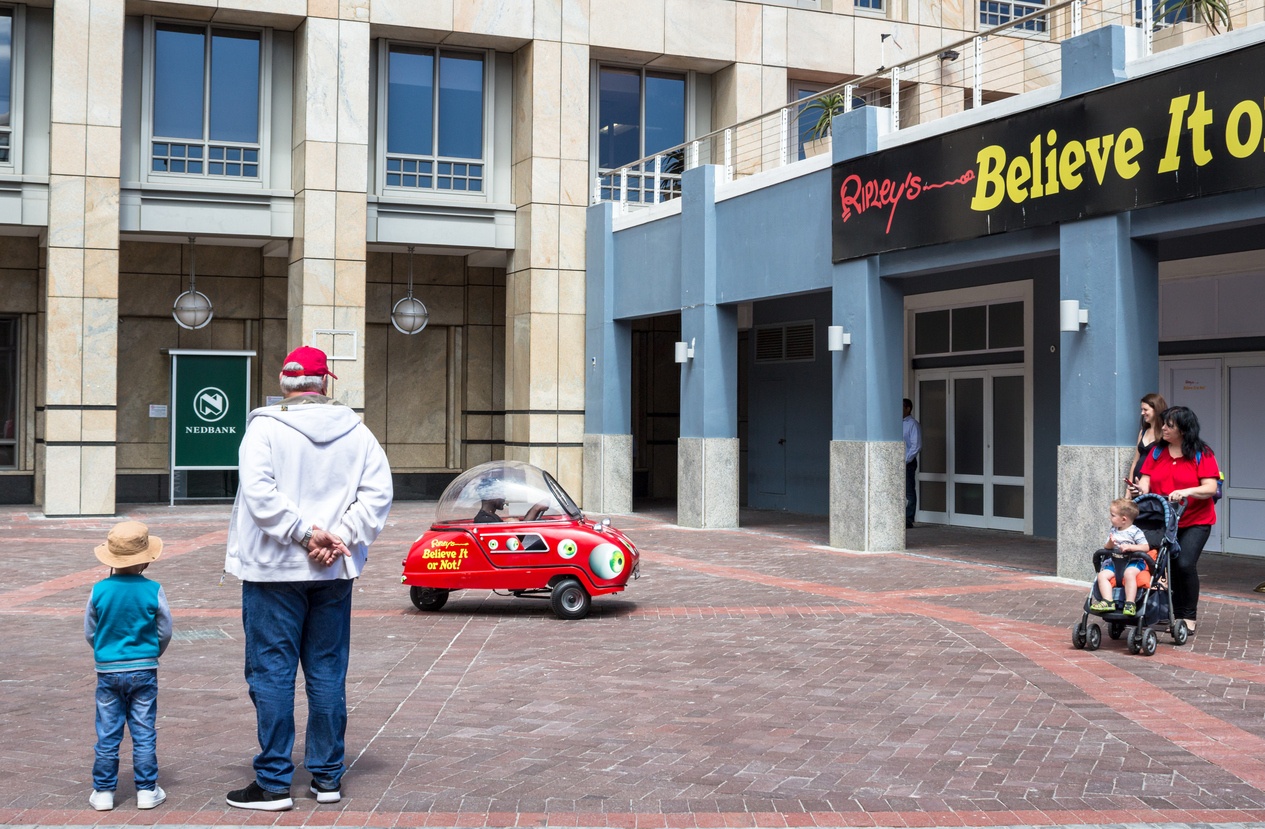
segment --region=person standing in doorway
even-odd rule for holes
[[[913,528],[917,507],[916,475],[919,455],[922,447],[922,437],[920,423],[912,416],[913,404],[909,398],[903,398],[903,436],[905,451],[905,469],[906,495],[905,524],[906,528]]]
[[[242,619],[245,637],[245,676],[256,712],[259,753],[254,759],[255,778],[244,788],[228,792],[227,803],[237,808],[277,811],[293,808],[290,790],[294,769],[291,754],[295,737],[294,702],[297,668],[303,668],[308,709],[304,764],[312,776],[310,789],[319,804],[341,800],[347,710],[345,685],[349,658],[352,586],[365,564],[368,548],[384,527],[393,497],[391,470],[383,449],[357,413],[327,397],[329,372],[325,352],[304,345],[286,356],[279,378],[284,400],[250,412],[239,452],[239,486],[230,521],[225,570],[242,581]]]

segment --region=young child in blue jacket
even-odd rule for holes
[[[125,724],[132,737],[134,774],[138,809],[152,809],[165,801],[165,791],[157,785],[156,730],[158,657],[165,651],[172,634],[171,614],[161,585],[141,575],[150,562],[158,558],[164,546],[160,538],[149,535],[147,525],[130,520],[112,527],[105,542],[93,550],[100,561],[113,569],[109,577],[95,584],[85,610],[84,633],[93,650],[97,675],[96,702],[96,745],[90,806],[99,811],[112,810],[118,777],[119,751]]]

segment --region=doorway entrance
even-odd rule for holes
[[[1025,375],[1021,365],[915,371],[915,416],[922,425],[923,444],[918,471],[919,509],[916,520],[972,527],[1025,531],[1030,522],[1031,505],[1026,483],[1027,457],[1025,433],[1029,415],[1026,404]]]

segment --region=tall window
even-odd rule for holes
[[[0,8],[0,163],[7,164],[12,162],[12,79],[13,25],[13,10]]]
[[[606,66],[599,68],[598,91],[597,152],[599,172],[604,173],[685,143],[686,118],[686,75]],[[629,184],[628,198],[633,201],[657,201],[662,197],[664,189],[678,188],[684,160],[679,151],[660,162],[660,193],[655,197],[652,165],[646,165],[647,176],[634,176]],[[603,179],[603,198],[617,198],[620,184],[616,177]]]
[[[428,47],[391,45],[387,61],[385,186],[436,191],[485,192],[485,56],[480,53],[455,52]]]
[[[16,441],[16,427],[18,412],[17,390],[18,386],[18,319],[14,317],[0,317],[0,468],[14,468],[17,462]]]
[[[1189,21],[1191,17],[1191,8],[1189,4],[1176,2],[1178,0],[1151,0],[1152,10],[1152,25],[1156,28],[1181,22]],[[1143,0],[1135,0],[1135,18],[1138,23],[1142,23]]]
[[[155,25],[154,42],[151,160],[151,172],[231,179],[258,179],[260,175],[260,95],[262,36],[260,31],[163,23]]]
[[[1010,0],[980,0],[979,11],[981,28],[991,28],[1044,9],[1044,2],[1010,2]],[[1018,30],[1042,33],[1047,32],[1047,17],[1037,17],[1016,26]]]

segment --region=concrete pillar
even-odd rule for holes
[[[589,208],[587,216],[586,355],[583,493],[582,506],[588,511],[626,513],[632,512],[631,341],[629,325],[614,320],[613,203],[605,202]]]
[[[37,500],[47,516],[113,515],[115,511],[118,297],[119,182],[122,91],[123,0],[63,0],[54,5],[49,187],[41,404],[44,409],[42,444],[37,450]]]
[[[1058,460],[1058,499],[1057,574],[1064,577],[1090,580],[1093,574],[1090,553],[1101,544],[1109,501],[1124,494],[1122,483],[1133,454],[1138,426],[1138,400],[1158,387],[1158,266],[1153,245],[1131,239],[1129,213],[1060,225],[1060,300],[1075,300],[1089,312],[1089,324],[1060,334],[1061,397]],[[1062,43],[1064,97],[1123,80],[1126,49],[1125,31],[1119,27],[1106,27]]]
[[[836,263],[833,276],[833,324],[842,326],[851,337],[851,345],[831,355],[833,382],[832,440],[830,450],[830,546],[866,551],[904,549],[905,539],[904,510],[904,448],[901,425],[903,362],[903,297],[894,285],[881,279],[878,256]],[[889,110],[868,107],[837,116],[832,123],[832,152],[836,162],[877,151],[879,134],[891,123]]]
[[[370,31],[363,7],[342,3],[344,17],[339,18],[339,4],[328,4],[329,17],[310,15],[296,32],[295,115],[293,174],[295,193],[295,234],[290,253],[289,274],[287,350],[303,343],[317,346],[332,356],[354,358],[335,361],[330,367],[339,377],[333,384],[333,395],[362,414],[365,406],[365,287]],[[261,355],[264,372],[275,372],[266,355]]]
[[[1060,334],[1061,373],[1060,436],[1058,455],[1058,516],[1057,571],[1060,576],[1089,579],[1093,573],[1089,553],[1101,544],[1108,501],[1123,494],[1122,479],[1128,472],[1137,437],[1139,398],[1158,387],[1158,267],[1153,246],[1130,238],[1128,213],[1067,224],[1060,226],[1060,300],[1077,300],[1089,313],[1089,324]]]
[[[739,484],[739,445],[737,434],[737,306],[718,304],[715,201],[715,187],[720,168],[705,165],[686,172],[683,177],[681,226],[682,248],[681,322],[683,339],[694,353],[681,367],[681,409],[678,448],[678,523],[683,526],[703,528],[730,528],[738,526]]]
[[[517,241],[506,274],[506,458],[530,462],[552,472],[570,493],[583,492],[585,380],[585,242],[586,210],[591,190],[588,165],[589,55],[586,31],[574,31],[566,21],[553,20],[556,28],[516,52],[514,64],[515,127],[512,152]]]

